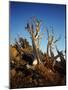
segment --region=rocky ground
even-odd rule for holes
[[[50,86],[56,86],[65,85],[65,75],[63,75],[59,73],[57,72],[59,71],[53,71],[52,69],[48,68],[42,64],[39,64],[34,67],[35,69],[34,70],[30,68],[29,69],[26,67],[26,63],[23,59],[22,61],[19,62],[21,63],[12,64],[11,62],[10,67],[10,88],[26,88],[35,87]]]

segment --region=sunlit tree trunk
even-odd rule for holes
[[[33,50],[34,54],[38,61],[39,64],[41,62],[40,59],[38,50],[35,39],[34,40],[34,35],[32,35],[32,42]]]
[[[38,40],[37,36],[38,38],[38,34],[40,30],[40,22],[36,20],[35,19],[34,24],[30,23],[32,24],[28,23],[27,22],[27,27],[26,28],[29,33],[31,37],[32,42],[33,50],[34,55],[38,62],[38,64],[41,63],[40,56],[39,55],[39,51],[38,53],[39,49],[38,51],[39,47],[37,43],[37,38]],[[34,26],[35,27],[35,31],[34,28]],[[35,26],[34,25],[35,23]]]

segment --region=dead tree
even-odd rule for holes
[[[61,52],[63,51],[59,51],[56,45],[56,50],[62,62],[64,59],[65,61],[63,53]]]
[[[58,55],[55,56],[55,58],[59,58],[58,57],[60,58],[60,62],[56,62],[55,68],[58,72],[59,70],[59,73],[66,75],[66,58],[65,60],[64,55],[62,51],[59,51],[59,50],[56,45],[56,50],[58,54]]]
[[[39,22],[36,18],[35,20],[34,18],[33,23],[27,23],[27,26],[25,27],[29,33],[31,37],[33,49],[34,56],[35,56],[38,62],[38,64],[41,63],[41,62],[38,50],[39,50],[39,44],[37,44],[37,40],[39,39],[40,25],[40,20]]]
[[[47,53],[49,57],[51,57],[52,62],[53,60],[53,65],[51,66],[55,67],[54,66],[56,62],[56,61],[53,50],[52,50],[55,46],[56,42],[60,40],[60,37],[56,39],[54,34],[53,27],[52,29],[52,33],[49,32],[47,28],[47,32],[48,40],[47,49]],[[49,56],[49,54],[50,54],[50,55]]]
[[[50,53],[50,54],[54,53],[52,51],[52,45],[54,37],[52,36],[48,30],[47,28],[47,31],[48,40],[47,47],[47,53],[49,57],[49,51]],[[49,49],[50,49],[51,50],[49,50]]]

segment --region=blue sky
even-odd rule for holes
[[[42,20],[41,31],[42,32],[43,32],[46,26],[49,30],[50,32],[51,28],[49,27],[53,26],[56,38],[60,36],[61,36],[60,42],[59,40],[57,43],[57,45],[60,50],[64,50],[65,48],[65,8],[66,10],[65,5],[48,4],[40,4],[36,3],[38,4],[33,3],[29,3],[17,2],[10,2],[10,20],[9,22],[10,26],[9,30],[10,28],[10,43],[14,43],[15,38],[19,38],[17,36],[18,34],[23,37],[27,39],[28,39],[28,40],[30,43],[31,45],[31,42],[29,34],[25,29],[25,28],[27,21],[29,21],[31,17],[36,16],[37,18]],[[40,48],[43,52],[46,52],[47,40],[47,35],[45,31],[45,34],[42,39],[41,41]]]

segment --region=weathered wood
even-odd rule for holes
[[[41,62],[38,50],[39,48],[38,44],[37,43],[37,39],[40,29],[40,21],[37,21],[37,19],[33,22],[35,23],[33,24],[31,23],[32,24],[27,23],[27,27],[26,28],[29,33],[31,37],[33,49],[33,52],[38,62],[38,63],[42,63]],[[34,27],[34,24],[36,29],[35,31],[33,27]]]
[[[61,81],[62,79],[60,74],[56,72],[53,72],[53,71],[42,64],[38,64],[36,67],[37,72],[44,77],[44,79],[49,81],[50,82],[54,84],[52,85],[58,85],[62,83]]]

